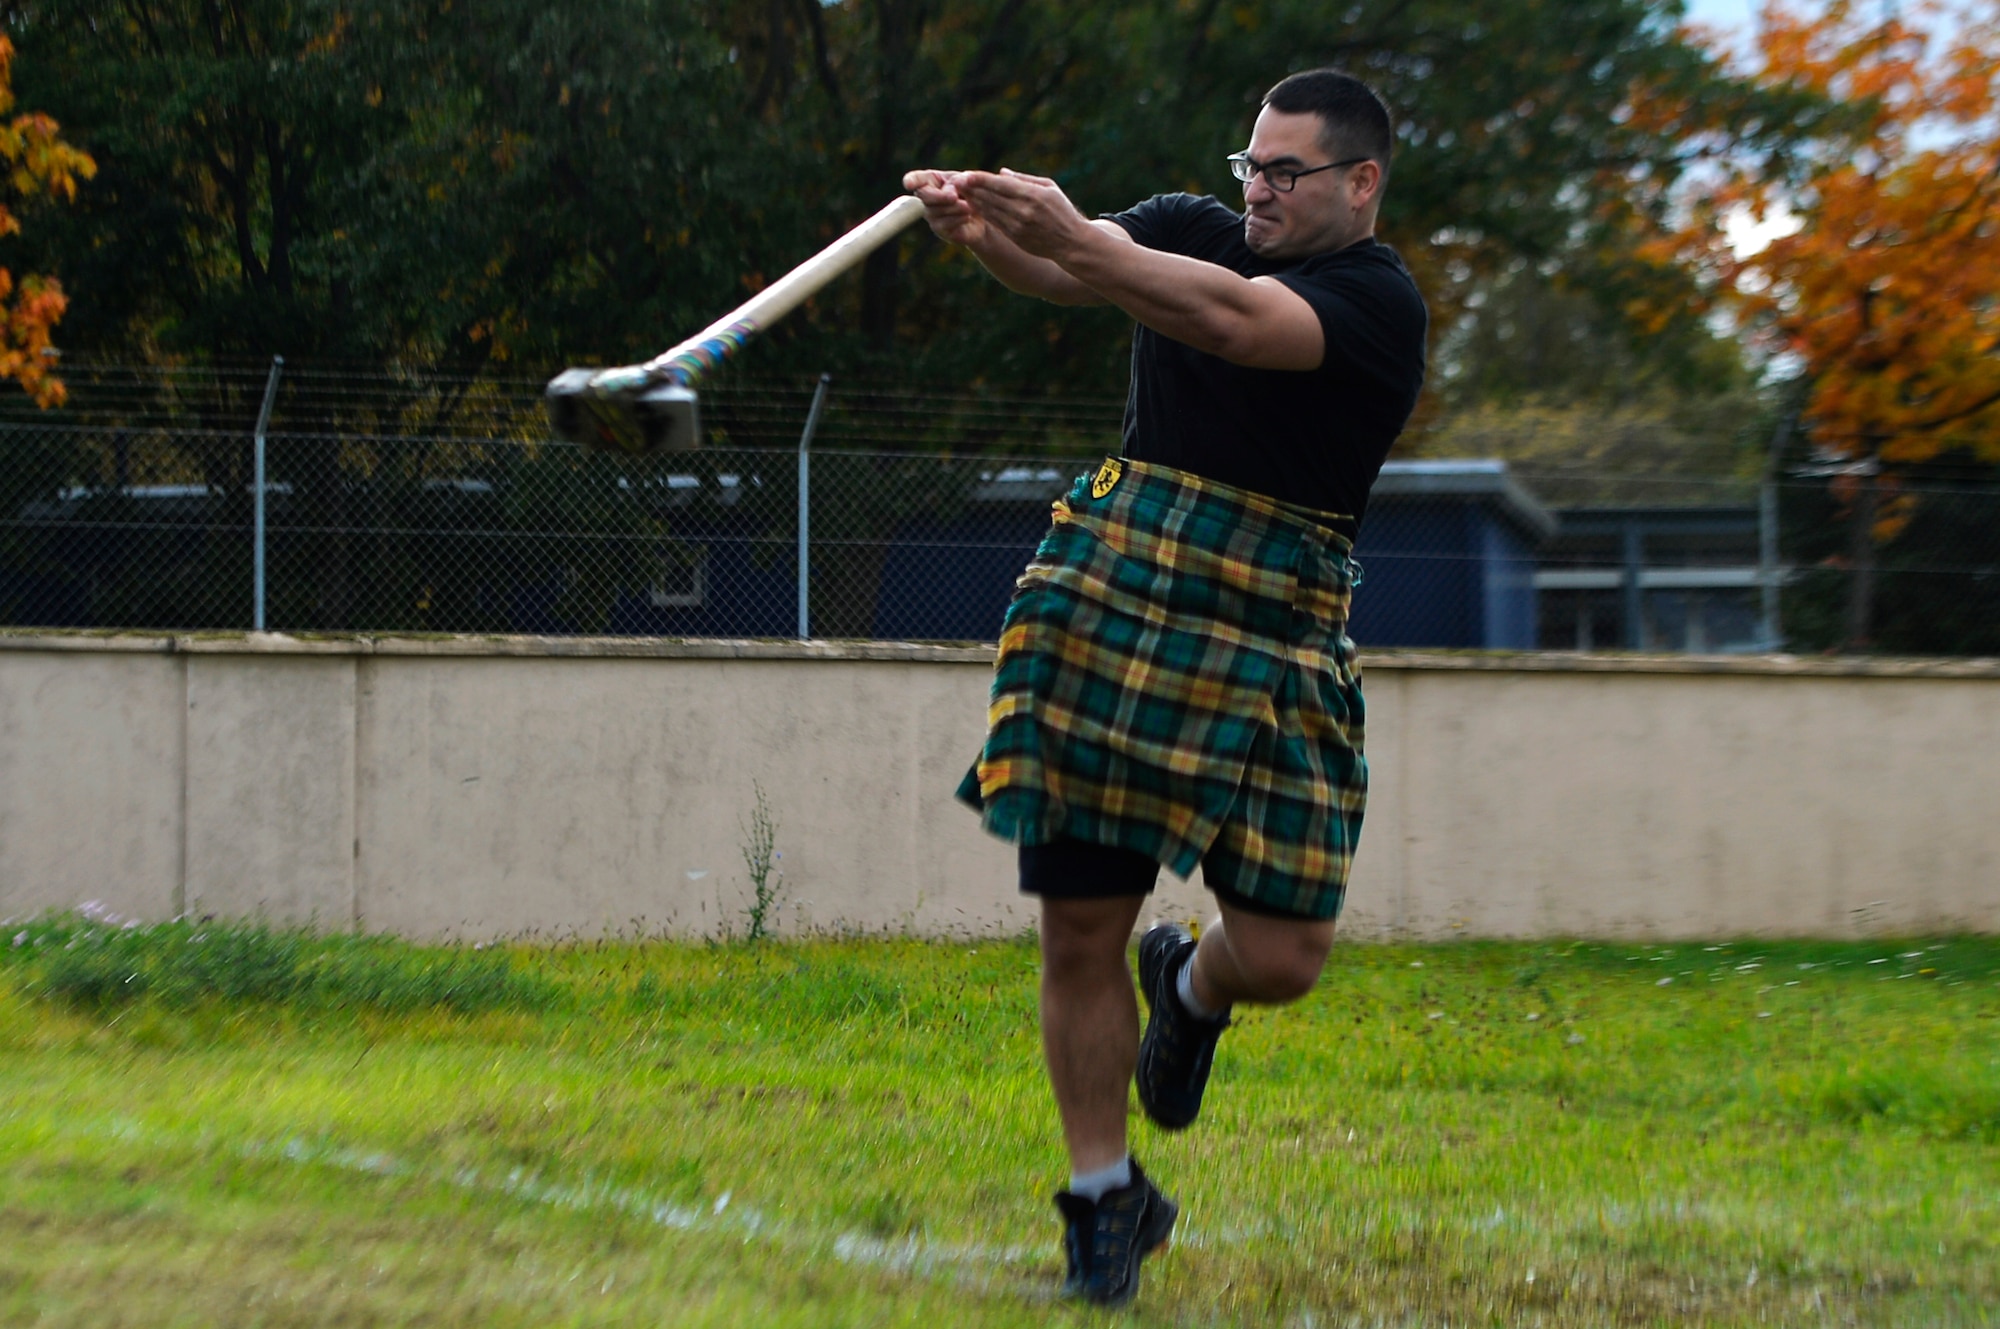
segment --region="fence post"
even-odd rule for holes
[[[821,415],[831,378],[830,373],[823,372],[819,379],[800,440],[798,459],[797,587],[797,636],[802,641],[810,639],[809,585],[809,466],[810,446]]]
[[[1643,582],[1644,554],[1643,534],[1636,522],[1628,521],[1622,530],[1622,578],[1621,582],[1624,620],[1624,647],[1629,650],[1640,650],[1646,647]]]
[[[283,362],[282,357],[274,354],[254,435],[254,468],[253,491],[254,527],[253,540],[253,630],[261,632],[266,629],[266,438]]]

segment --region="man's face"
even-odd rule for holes
[[[1243,185],[1245,207],[1245,240],[1251,250],[1267,260],[1291,260],[1341,248],[1365,236],[1372,228],[1371,205],[1380,181],[1380,166],[1370,162],[1300,177],[1290,193],[1273,190],[1262,172]],[[1332,160],[1320,140],[1322,121],[1313,113],[1285,113],[1266,106],[1259,114],[1247,152],[1257,163],[1304,170],[1324,165]]]

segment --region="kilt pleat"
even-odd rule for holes
[[[989,705],[987,741],[957,792],[996,837],[1031,845],[1068,837],[1142,852],[1184,878],[1200,863],[1208,880],[1271,906],[1315,917],[1333,917],[1340,908],[1365,805],[1364,710],[1355,648],[1344,632],[1355,573],[1346,521],[1169,469],[1115,458],[1079,480],[1054,506],[1052,526],[1022,576],[1002,628]]]

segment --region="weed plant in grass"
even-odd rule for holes
[[[276,978],[232,994],[187,955],[218,936],[140,928],[109,942],[102,921],[67,920],[8,950],[0,983],[0,1323],[1045,1325],[1060,1264],[1049,1194],[1065,1173],[1036,1045],[1036,957],[1031,943],[824,940],[741,946],[614,944],[477,951],[222,928]],[[1315,996],[1283,1011],[1243,1011],[1222,1044],[1206,1113],[1188,1133],[1162,1136],[1134,1116],[1135,1149],[1185,1206],[1175,1248],[1150,1264],[1133,1324],[1994,1324],[2000,1294],[2000,942],[1959,938],[1897,944],[1342,946]],[[146,987],[77,997],[51,979],[84,929]]]

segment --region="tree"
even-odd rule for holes
[[[637,358],[704,322],[883,203],[910,164],[1015,165],[1057,174],[1087,209],[1121,207],[1162,188],[1235,194],[1220,158],[1243,143],[1261,91],[1290,68],[1340,62],[1380,84],[1398,113],[1398,162],[1384,222],[1447,323],[1481,282],[1523,259],[1619,306],[1621,288],[1662,278],[1631,260],[1633,237],[1656,223],[1654,200],[1692,163],[1720,151],[1763,151],[1795,131],[1800,98],[1737,80],[1674,27],[1660,0],[1358,0],[1331,18],[1318,0],[1133,0],[1083,7],[1033,0],[623,0],[558,11],[520,1],[376,0],[4,0],[9,26],[38,53],[39,88],[105,165],[104,178],[51,251],[75,277],[79,343],[121,355],[323,357],[453,373]],[[1124,320],[1113,311],[1058,311],[997,292],[970,261],[920,235],[888,249],[769,337],[758,364],[1068,393],[1114,389],[1125,354]],[[219,393],[218,413],[239,420],[255,402]],[[380,424],[423,424],[405,403]],[[1667,113],[1635,114],[1640,90]]]
[[[0,265],[0,377],[14,381],[43,410],[58,406],[67,398],[65,384],[56,374],[51,332],[66,310],[67,297],[55,277],[29,274],[17,281],[11,268]],[[78,179],[89,180],[96,169],[91,158],[59,138],[57,122],[46,114],[22,113],[0,124],[0,161],[5,161],[11,195],[25,199],[73,200]],[[45,435],[20,442],[0,468],[0,516],[11,516],[35,495],[65,447],[59,440]],[[42,570],[37,534],[10,526],[0,528],[0,569]],[[13,109],[13,43],[0,33],[0,117]],[[0,619],[11,619],[19,578],[0,578]],[[0,237],[20,236],[22,224],[4,198],[0,198]]]
[[[759,136],[729,138],[730,65],[695,5],[681,0],[614,0],[563,12],[517,0],[468,7],[445,0],[238,0],[11,0],[8,25],[36,55],[37,94],[56,106],[105,168],[68,223],[40,241],[72,279],[76,343],[117,357],[222,366],[274,354],[402,371],[410,390],[366,400],[320,401],[318,418],[302,417],[298,395],[281,402],[292,426],[380,430],[421,428],[452,404],[427,390],[430,374],[471,375],[509,357],[546,365],[578,350],[635,355],[660,350],[661,329],[713,314],[762,265],[760,219],[732,209],[765,154]],[[217,379],[202,422],[219,427],[254,414],[259,383]],[[773,215],[794,229],[781,192]]]
[[[1804,179],[1738,166],[1703,192],[1677,246],[1774,359],[1794,361],[1809,384],[1802,415],[1848,521],[1846,645],[1863,649],[1873,641],[1880,548],[1907,528],[1920,498],[1901,483],[1905,474],[1956,450],[1987,462],[2000,461],[2000,60],[2000,4],[1979,0],[1949,14],[1934,10],[1877,17],[1839,0],[1814,17],[1771,4],[1763,13],[1759,42],[1766,84],[1809,91],[1846,105],[1850,114],[1812,148]],[[1783,208],[1798,214],[1800,227],[1755,253],[1739,256],[1728,246],[1723,223],[1733,209],[1762,217]]]
[[[15,381],[42,407],[58,406],[66,397],[64,385],[54,373],[51,332],[68,305],[60,283],[53,276],[27,275],[17,281],[10,269],[0,265],[0,376]],[[74,200],[77,180],[92,178],[96,168],[92,158],[61,140],[57,122],[44,113],[22,113],[0,124],[0,161],[6,162],[7,182],[14,195]],[[11,41],[0,33],[0,117],[13,109],[12,64],[15,52]],[[20,233],[20,221],[4,201],[0,201],[0,238]]]
[[[581,345],[629,359],[660,349],[661,332],[724,308],[756,263],[757,221],[723,212],[762,155],[755,139],[728,141],[719,110],[728,63],[692,5],[675,0],[614,0],[568,12],[511,0],[475,7],[443,1],[242,0],[225,6],[206,0],[20,0],[5,9],[10,28],[39,55],[40,93],[59,102],[106,168],[68,225],[45,239],[75,279],[79,339],[100,353],[206,369],[208,390],[187,394],[178,413],[213,431],[173,439],[177,477],[202,481],[228,505],[221,528],[248,520],[249,431],[268,356],[363,366],[378,376],[369,392],[311,391],[309,378],[281,396],[275,426],[294,438],[272,450],[272,477],[288,489],[288,522],[313,536],[272,550],[301,571],[285,584],[312,588],[287,614],[293,625],[335,627],[394,618],[425,598],[379,531],[392,509],[420,500],[428,481],[478,465],[462,448],[331,441],[329,435],[435,434],[458,408],[470,378],[520,355],[544,364]],[[548,455],[537,458],[556,488],[615,484],[615,467],[591,465],[579,477]],[[587,625],[605,604],[602,579],[586,568],[567,581],[591,589],[574,621]],[[83,454],[71,466],[88,484],[105,469]],[[536,511],[517,505],[504,518],[531,525]]]
[[[810,124],[822,163],[801,183],[859,207],[880,197],[890,164],[1014,165],[1054,175],[1087,210],[1122,207],[1159,190],[1236,194],[1220,159],[1244,144],[1262,91],[1286,72],[1325,62],[1347,66],[1380,86],[1397,114],[1397,160],[1381,228],[1417,271],[1441,329],[1451,326],[1483,287],[1525,260],[1539,279],[1589,293],[1647,356],[1662,357],[1661,340],[1624,313],[1638,291],[1669,291],[1685,308],[1688,279],[1678,267],[1640,259],[1638,245],[1666,227],[1671,188],[1689,167],[1722,153],[1776,154],[1821,109],[1815,97],[1740,80],[1671,21],[1678,6],[1643,0],[1357,0],[1331,14],[1319,0],[1153,0],[1060,9],[1023,0],[880,0],[833,5],[785,2],[720,4],[752,85],[746,101],[776,125]],[[918,237],[903,260],[885,251],[870,269],[869,282],[895,278],[894,296],[828,299],[814,325],[828,331],[863,323],[878,348],[888,339],[866,310],[894,304],[895,365],[932,379],[1078,391],[1116,389],[1126,352],[1125,321],[1114,312],[1053,310],[997,292],[966,256]],[[825,358],[828,338],[799,339]]]
[[[1754,482],[1768,428],[1757,430],[1766,409],[1737,343],[1719,336],[1699,319],[1679,314],[1648,334],[1628,314],[1560,269],[1550,275],[1522,261],[1477,284],[1464,315],[1438,339],[1434,359],[1435,411],[1400,448],[1415,456],[1469,456],[1505,459],[1543,501],[1561,505],[1612,504],[1647,506],[1739,500]]]
[[[1719,121],[1755,122],[1752,144],[1786,133],[1778,97],[1732,79],[1645,0],[1360,0],[1330,18],[1319,0],[1129,0],[1083,7],[1039,0],[624,0],[555,9],[523,0],[0,0],[10,31],[36,55],[37,98],[56,107],[105,168],[64,226],[37,239],[78,297],[67,334],[100,354],[205,367],[212,386],[192,411],[214,433],[177,443],[191,476],[242,502],[263,362],[341,359],[390,379],[379,392],[283,394],[275,424],[288,434],[431,434],[500,374],[642,358],[706,322],[882,204],[910,164],[1014,165],[1057,174],[1088,209],[1124,206],[1159,189],[1236,192],[1220,158],[1243,144],[1261,92],[1288,69],[1338,61],[1380,83],[1398,112],[1399,155],[1385,230],[1417,269],[1444,323],[1477,286],[1518,261],[1560,271],[1580,290],[1613,291],[1630,268],[1629,179],[1669,180],[1713,146],[1689,135]],[[759,369],[952,383],[1036,396],[1114,392],[1127,354],[1128,322],[1115,310],[1062,311],[1000,291],[970,259],[917,232],[785,322],[752,353]],[[466,465],[461,452],[354,442],[338,449],[320,442],[274,453],[294,524],[326,534],[295,556],[317,582],[304,622],[341,626],[399,575],[356,534],[390,493]],[[899,394],[883,394],[875,446],[979,449],[983,441]],[[1694,110],[1680,117],[1631,114],[1635,88],[1669,93]]]

